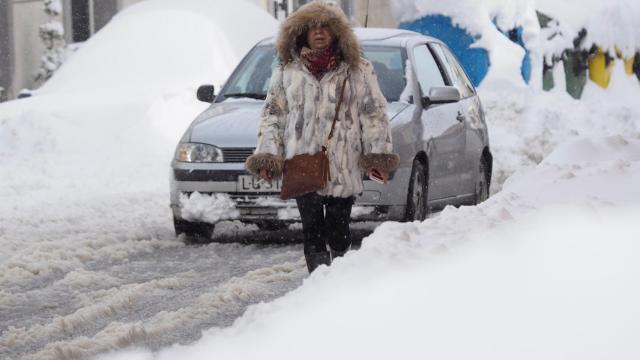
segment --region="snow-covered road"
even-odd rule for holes
[[[198,339],[205,328],[229,326],[251,304],[271,300],[299,286],[307,275],[300,244],[301,234],[297,225],[280,232],[259,232],[255,226],[226,222],[219,224],[214,235],[219,242],[206,245],[189,245],[173,234],[166,193],[149,193],[88,199],[64,204],[64,208],[41,205],[36,209],[22,204],[19,211],[3,208],[0,212],[4,225],[0,233],[0,242],[4,245],[0,252],[0,359],[40,359],[81,358],[130,345],[138,345],[158,349],[177,343],[190,343]],[[371,231],[371,225],[363,223],[354,234],[360,239]]]
[[[277,28],[277,23],[267,12],[244,2],[215,6],[204,0],[178,2],[146,1],[126,9],[83,46],[32,98],[4,103],[0,105],[0,359],[40,359],[83,358],[133,343],[158,348],[177,342],[193,342],[205,328],[229,325],[250,304],[276,297],[299,285],[306,272],[299,244],[263,245],[265,238],[255,239],[256,228],[228,224],[215,230],[231,243],[202,246],[186,245],[174,235],[169,206],[168,170],[176,142],[192,119],[207,106],[195,100],[195,89],[205,80],[219,86],[254,43]],[[240,14],[252,25],[253,32],[226,34]]]
[[[38,359],[85,356],[131,344],[137,344],[157,348],[171,344],[192,342],[200,337],[201,330],[215,326],[227,326],[251,304],[272,299],[298,286],[307,274],[298,244],[213,244],[204,246],[186,245],[172,234],[165,194],[141,194],[135,199],[97,199],[81,204],[72,204],[64,211],[52,208],[40,211],[41,217],[33,218],[34,211],[25,211],[23,216],[3,213],[1,218],[23,226],[2,229],[2,243],[11,245],[3,248],[0,274],[0,358]],[[226,240],[248,242],[255,236],[255,228],[226,222],[216,233]],[[104,211],[138,203],[148,212],[133,211],[146,216],[132,217],[129,212]],[[20,243],[5,239],[24,239]]]

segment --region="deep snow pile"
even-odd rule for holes
[[[433,218],[421,223],[384,223],[364,242],[362,248],[337,261],[329,268],[323,267],[307,279],[302,287],[271,303],[252,306],[231,328],[210,330],[195,345],[174,347],[155,354],[139,350],[110,355],[103,359],[207,359],[211,357],[229,359],[295,359],[302,354],[309,359],[343,358],[402,359],[444,358],[453,359],[559,359],[564,358],[597,359],[605,358],[634,359],[640,355],[635,339],[640,329],[640,292],[635,284],[640,273],[636,255],[640,249],[637,221],[640,217],[640,140],[620,136],[581,137],[560,145],[539,165],[517,173],[506,182],[502,191],[479,206],[447,209]]]
[[[494,157],[492,192],[499,191],[503,182],[517,170],[538,164],[560,144],[577,138],[620,135],[630,139],[640,139],[640,108],[636,99],[640,94],[640,84],[635,77],[625,75],[622,63],[617,62],[609,88],[604,90],[589,82],[584,90],[582,100],[575,100],[562,90],[555,90],[551,92],[536,91],[528,89],[520,90],[504,83],[500,86],[482,85],[479,91],[487,115],[491,146]]]
[[[196,87],[205,81],[220,87],[239,61],[256,42],[275,33],[277,22],[262,9],[245,1],[230,2],[221,0],[208,1],[202,0],[173,1],[169,0],[152,0],[138,3],[117,14],[105,28],[94,35],[56,74],[37,93],[77,92],[117,90],[125,95],[152,93],[157,96],[158,91],[174,91]],[[237,28],[238,21],[252,24],[252,31],[242,31]]]
[[[34,97],[0,104],[0,199],[0,285],[5,286],[24,277],[28,278],[78,266],[78,257],[99,255],[91,249],[118,247],[134,249],[143,245],[139,242],[123,245],[123,238],[152,240],[171,231],[168,203],[168,170],[175,145],[189,123],[206,105],[195,100],[195,88],[204,83],[222,84],[233,68],[254,43],[276,31],[278,23],[264,10],[243,1],[190,0],[186,1],[150,0],[129,7],[83,45],[37,93]],[[75,234],[80,224],[95,233],[88,240],[63,242],[61,238]],[[252,31],[239,31],[234,25],[239,21],[252,24]],[[53,253],[42,248],[48,241],[59,246]],[[147,246],[156,247],[151,240]]]

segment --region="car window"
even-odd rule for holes
[[[242,62],[237,70],[228,81],[228,83],[222,95],[227,96],[252,95],[248,97],[260,98],[265,99],[270,83],[270,79],[273,71],[278,64],[278,60],[273,47],[259,47],[254,49],[246,59]]]
[[[462,99],[474,95],[474,89],[471,83],[463,69],[453,54],[446,47],[436,43],[431,43],[429,46],[437,55],[446,69],[452,82],[452,85],[459,89]]]
[[[439,67],[426,45],[421,45],[416,47],[415,47],[413,52],[415,64],[415,69],[418,82],[422,91],[422,96],[428,96],[431,87],[445,86],[445,82]]]
[[[450,65],[446,60],[443,49],[439,44],[431,43],[430,42],[429,47],[434,55],[438,59],[440,64],[444,69],[446,76],[447,80],[445,80],[446,84],[452,86],[457,86],[458,80],[454,78],[453,74],[454,74],[453,70]]]
[[[265,99],[270,83],[270,79],[273,71],[279,63],[274,47],[269,46],[255,47],[229,79],[222,92],[223,97],[247,97],[261,99]],[[363,56],[371,61],[376,73],[381,90],[386,98],[390,102],[399,100],[401,94],[407,83],[405,76],[406,54],[400,47],[380,46],[363,46]]]
[[[363,56],[371,62],[375,70],[381,90],[388,102],[398,101],[403,90],[406,86],[407,82],[405,75],[406,56],[400,48],[384,46],[365,46],[363,49]]]

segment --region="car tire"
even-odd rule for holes
[[[215,228],[215,224],[208,223],[202,222],[191,222],[181,219],[177,219],[174,215],[174,227],[176,235],[184,234],[188,242],[197,243],[209,243],[213,241],[212,236]]]
[[[408,190],[407,201],[405,211],[405,221],[423,221],[429,216],[429,209],[427,200],[428,190],[428,174],[427,169],[424,163],[418,159],[414,159]]]
[[[475,189],[475,199],[474,203],[477,205],[489,198],[490,180],[489,168],[484,158],[482,158],[479,163],[479,167],[478,178],[476,182]]]
[[[266,231],[274,231],[283,230],[288,228],[288,224],[286,222],[280,221],[261,221],[256,223],[257,227],[261,230]]]

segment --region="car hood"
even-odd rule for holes
[[[192,125],[189,140],[191,142],[212,144],[221,147],[255,147],[256,145],[260,115],[264,102],[259,100],[231,99],[213,105],[198,116]],[[406,108],[409,104],[401,103],[389,103],[387,110],[388,115],[391,120],[399,113]]]

